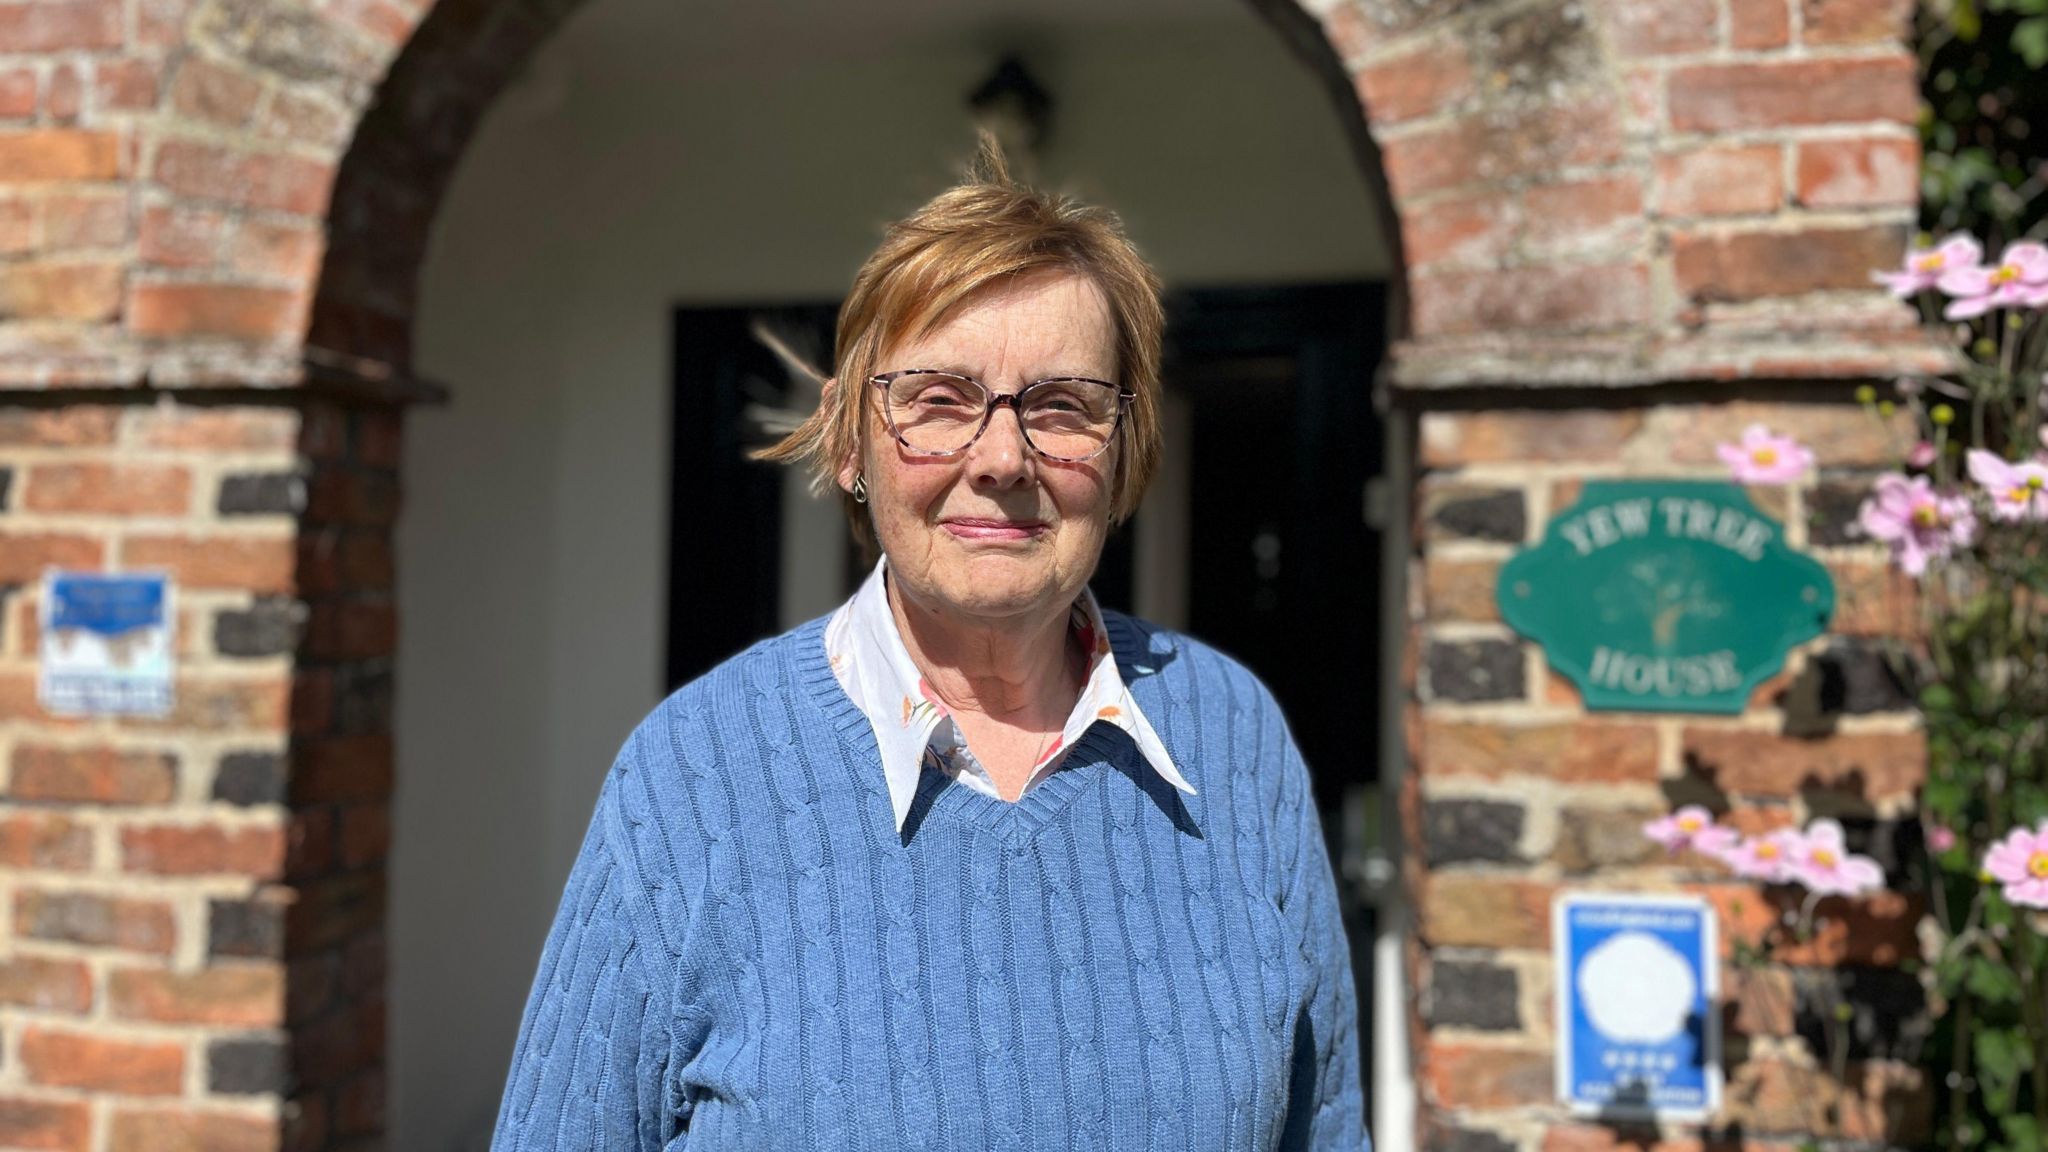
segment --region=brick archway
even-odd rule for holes
[[[383,903],[391,795],[390,662],[398,629],[391,554],[402,405],[434,391],[412,373],[414,286],[429,227],[453,167],[491,100],[575,5],[564,0],[43,0],[0,15],[0,587],[0,746],[8,762],[0,851],[13,904],[0,971],[0,1020],[20,1055],[0,1077],[0,1119],[50,1146],[341,1147],[372,1144],[383,1126]],[[1419,429],[1424,609],[1416,619],[1411,839],[1426,848],[1425,815],[1451,820],[1468,775],[1543,784],[1579,761],[1501,750],[1533,729],[1573,750],[1578,714],[1470,591],[1577,471],[1710,463],[1687,435],[1753,416],[1798,423],[1864,466],[1880,457],[1858,414],[1810,401],[1931,358],[1862,270],[1895,259],[1913,214],[1916,94],[1897,0],[1314,0],[1253,0],[1331,84],[1363,163],[1384,175],[1411,303],[1388,383]],[[183,589],[179,709],[166,720],[83,721],[47,715],[35,699],[35,580],[45,565],[169,568]],[[1530,912],[1556,865],[1537,860],[1504,881],[1456,854],[1412,859],[1420,924],[1410,969],[1426,990],[1445,948],[1486,988],[1538,970]],[[1511,1028],[1440,1014],[1413,1020],[1430,1130],[1526,1135],[1542,1125],[1515,1110],[1542,1103],[1541,1022],[1513,1010]],[[1882,631],[1887,600],[1860,599],[1858,629]],[[1643,785],[1640,731],[1613,753]]]

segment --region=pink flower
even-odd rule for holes
[[[1814,463],[1813,453],[1791,437],[1775,436],[1763,424],[1752,424],[1744,430],[1739,444],[1720,443],[1716,452],[1730,468],[1736,481],[1745,484],[1785,484],[1797,481]]]
[[[2037,908],[2048,908],[2048,820],[2033,829],[2016,829],[2004,840],[1992,846],[1984,861],[1984,870],[2003,885],[2002,894],[2014,905]]]
[[[1937,449],[1933,443],[1926,441],[1919,441],[1906,454],[1905,462],[1908,467],[1924,470],[1932,465],[1937,457]]]
[[[1644,825],[1644,835],[1674,853],[1689,848],[1717,857],[1732,846],[1738,838],[1733,830],[1715,825],[1711,812],[1699,805],[1688,805],[1659,820]]]
[[[1926,829],[1926,844],[1930,851],[1936,853],[1945,853],[1954,847],[1957,842],[1957,836],[1954,830],[1944,825],[1933,825]]]
[[[2048,306],[2048,248],[2036,242],[2019,242],[2008,246],[1996,266],[1950,266],[1941,273],[1937,282],[1938,289],[1953,298],[1943,313],[1948,320],[1968,319],[1999,308]]]
[[[1803,837],[1794,829],[1780,829],[1761,836],[1742,841],[1723,854],[1722,858],[1738,876],[1770,883],[1783,883],[1794,879],[1794,865],[1803,852]]]
[[[1981,263],[1982,247],[1972,238],[1963,234],[1951,235],[1935,248],[1916,247],[1908,253],[1902,270],[1876,273],[1875,278],[1889,288],[1896,298],[1906,299],[1923,290],[1935,287],[1942,275],[1954,269],[1976,267]]]
[[[1854,896],[1883,887],[1884,879],[1882,868],[1871,858],[1850,853],[1846,849],[1843,830],[1839,822],[1830,819],[1812,821],[1795,851],[1792,867],[1793,878],[1815,893]]]
[[[1969,477],[1986,489],[1992,498],[1991,516],[1995,520],[2003,521],[2048,519],[2048,467],[2036,462],[2009,463],[1993,453],[1979,449],[1972,449],[1966,454]]]
[[[1976,536],[1976,519],[1967,496],[1937,494],[1926,476],[1907,477],[1893,472],[1877,478],[1872,496],[1864,501],[1859,513],[1859,523],[1867,535],[1891,545],[1893,557],[1903,571],[1915,577],[1922,575],[1931,559],[1947,556],[1956,546],[1967,546]]]

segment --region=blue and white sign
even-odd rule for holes
[[[173,704],[172,588],[163,573],[89,573],[52,570],[46,574],[41,602],[38,696],[45,710],[60,715],[164,715]]]
[[[1558,1097],[1576,1112],[1614,1118],[1702,1120],[1721,1106],[1721,1088],[1716,921],[1709,905],[1699,898],[1570,892],[1559,897],[1552,908],[1556,980],[1556,1068]]]

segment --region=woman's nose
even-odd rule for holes
[[[991,412],[988,425],[974,444],[969,466],[977,482],[1007,487],[1029,479],[1031,465],[1031,451],[1024,437],[1019,415],[1014,403],[997,403],[995,411]]]

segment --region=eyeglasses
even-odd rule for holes
[[[1062,462],[1081,462],[1099,455],[1107,448],[1135,394],[1104,381],[1082,377],[1056,377],[1035,381],[1013,394],[993,394],[971,377],[944,371],[909,369],[872,376],[870,381],[883,395],[883,412],[892,435],[909,451],[924,456],[949,456],[967,450],[987,428],[997,407],[1013,407],[1026,444],[1041,457]]]

